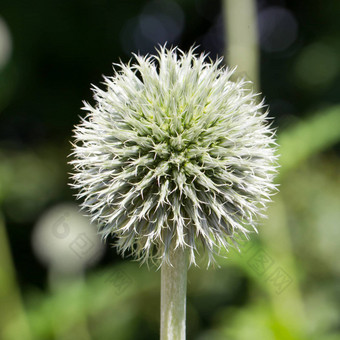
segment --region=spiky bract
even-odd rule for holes
[[[83,198],[82,206],[87,209],[93,220],[99,222],[101,232],[105,238],[112,233],[116,238],[116,246],[121,253],[128,251],[138,259],[158,262],[166,260],[170,247],[184,247],[189,250],[190,262],[194,263],[199,245],[203,245],[211,260],[219,249],[228,247],[236,235],[248,233],[247,225],[255,228],[256,219],[263,214],[263,210],[275,187],[272,182],[275,171],[274,138],[266,119],[268,112],[263,112],[264,104],[257,102],[257,95],[247,89],[245,80],[230,81],[233,70],[221,67],[221,59],[213,63],[204,55],[196,56],[192,49],[186,54],[176,49],[160,48],[156,56],[135,56],[135,63],[127,65],[121,64],[114,76],[105,78],[106,90],[94,87],[95,107],[85,103],[85,109],[89,114],[75,130],[73,186],[79,190],[78,198]]]

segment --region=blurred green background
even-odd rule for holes
[[[89,84],[100,84],[103,74],[112,75],[112,62],[129,61],[132,52],[154,52],[154,46],[165,41],[186,50],[194,43],[199,44],[198,51],[207,51],[213,57],[232,54],[236,50],[233,41],[243,43],[242,31],[231,23],[222,2],[213,0],[128,0],[124,1],[92,0],[34,0],[2,0],[0,4],[0,330],[0,339],[159,339],[159,273],[153,268],[139,267],[138,263],[117,256],[114,249],[100,243],[87,219],[79,214],[72,192],[67,184],[70,169],[67,163],[73,126],[78,123],[83,99],[93,102]],[[231,251],[226,259],[220,259],[220,269],[191,268],[189,272],[187,316],[187,339],[224,339],[239,340],[306,339],[329,340],[340,339],[340,160],[339,155],[340,125],[340,1],[308,1],[260,0],[256,2],[257,36],[245,34],[259,43],[253,46],[254,56],[239,52],[245,66],[255,55],[255,70],[239,69],[248,77],[255,76],[257,86],[265,96],[278,131],[281,170],[278,179],[280,189],[268,211],[269,218],[262,223],[259,235],[253,235],[251,241],[242,246],[242,252]],[[234,17],[241,23],[243,12],[236,12]]]

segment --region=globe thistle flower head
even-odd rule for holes
[[[222,59],[213,62],[204,55],[196,55],[193,48],[187,54],[176,48],[172,49],[161,47],[156,56],[135,56],[135,63],[118,64],[119,70],[111,77],[105,77],[105,90],[94,87],[95,106],[84,103],[87,115],[75,129],[74,160],[73,187],[79,191],[77,197],[83,200],[82,206],[99,225],[103,237],[115,236],[117,250],[123,254],[127,252],[139,260],[160,263],[167,261],[170,249],[180,247],[188,250],[191,263],[195,263],[200,248],[204,248],[211,262],[220,249],[226,249],[241,235],[247,236],[249,229],[255,229],[256,221],[261,217],[275,187],[273,180],[276,164],[274,133],[267,121],[268,112],[264,110],[264,104],[257,101],[258,96],[247,89],[245,80],[231,81],[233,70],[221,66]]]

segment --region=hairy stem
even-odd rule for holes
[[[187,275],[187,253],[182,249],[177,248],[170,255],[170,259],[171,265],[163,264],[161,270],[161,340],[185,340],[186,310],[186,297]]]

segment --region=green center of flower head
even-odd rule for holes
[[[174,167],[178,170],[184,167],[186,162],[190,160],[193,155],[190,156],[190,149],[188,146],[190,141],[184,141],[181,135],[176,136],[169,136],[165,143],[162,143],[155,146],[152,151],[155,155],[155,157],[159,157],[161,160],[165,160],[169,162],[169,168]]]
[[[104,237],[111,234],[117,237],[117,246],[123,253],[128,250],[139,259],[161,261],[166,258],[171,245],[188,248],[194,263],[198,242],[202,244],[212,259],[216,249],[227,247],[238,233],[247,234],[246,224],[255,228],[255,219],[260,216],[275,187],[272,182],[275,171],[274,139],[273,132],[266,122],[267,112],[262,112],[263,103],[257,103],[256,96],[246,89],[242,80],[235,82],[229,80],[234,71],[221,67],[221,60],[210,62],[204,55],[196,56],[191,49],[188,54],[162,48],[156,57],[135,56],[137,62],[132,65],[120,65],[121,70],[110,78],[105,78],[107,90],[94,89],[96,105],[84,104],[89,116],[75,130],[76,144],[74,151],[74,187],[80,190],[78,197],[84,199],[83,205],[99,223]]]

